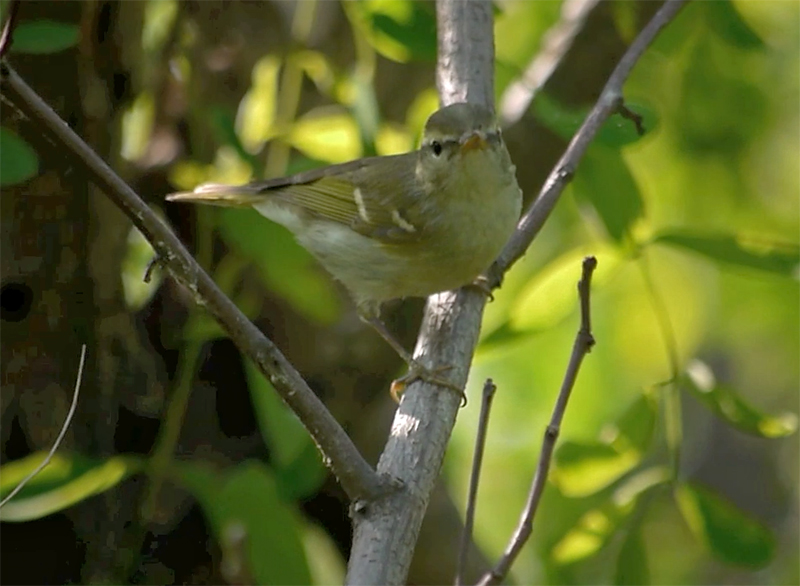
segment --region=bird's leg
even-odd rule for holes
[[[398,403],[407,385],[418,379],[453,390],[466,401],[464,390],[457,385],[441,377],[442,373],[450,370],[453,366],[444,366],[431,370],[420,364],[397,340],[378,317],[362,315],[362,319],[371,325],[407,364],[409,372],[405,375],[393,381],[390,388],[390,393],[393,399]]]
[[[489,278],[487,275],[482,274],[475,278],[470,284],[466,285],[468,287],[475,288],[480,292],[485,294],[489,301],[494,301],[493,293]]]

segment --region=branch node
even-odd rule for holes
[[[625,102],[621,100],[616,109],[618,114],[634,123],[638,135],[642,137],[645,133],[645,130],[643,122],[643,118],[641,115],[626,107]]]

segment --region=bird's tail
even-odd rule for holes
[[[186,202],[215,205],[227,207],[249,207],[264,200],[267,196],[262,189],[256,185],[243,185],[235,186],[212,183],[198,185],[194,191],[173,193],[167,196],[166,200],[171,201]]]

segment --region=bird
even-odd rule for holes
[[[408,365],[409,373],[392,384],[392,395],[396,400],[404,385],[418,378],[464,392],[445,378],[419,364],[379,319],[381,304],[392,299],[425,296],[471,284],[488,269],[514,231],[521,213],[522,193],[518,185],[513,164],[492,111],[481,105],[463,102],[450,104],[435,111],[427,120],[419,149],[405,154],[369,157],[277,178],[262,180],[236,186],[213,183],[202,184],[192,191],[168,194],[167,201],[251,208],[269,220],[285,226],[334,278],[341,282],[353,297],[359,316],[373,327]]]

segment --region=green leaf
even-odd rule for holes
[[[262,435],[270,450],[271,456],[277,467],[285,466],[298,457],[307,443],[311,441],[309,435],[298,418],[280,398],[272,385],[251,361],[247,359],[245,366],[249,390]]]
[[[260,584],[310,584],[311,578],[301,537],[300,518],[294,508],[281,499],[275,479],[268,469],[260,463],[246,462],[221,475],[206,467],[184,462],[174,468],[180,480],[197,498],[210,522],[222,550],[223,564],[241,564],[249,581]]]
[[[577,442],[565,441],[560,444],[555,453],[556,465],[552,472],[552,480],[563,494],[570,497],[581,497],[593,494],[609,485],[621,476],[635,467],[641,461],[641,455],[638,451],[631,449],[619,450],[608,444],[597,442]]]
[[[208,118],[216,139],[221,144],[230,147],[236,154],[240,160],[248,164],[255,174],[259,176],[262,165],[259,160],[245,148],[238,136],[234,117],[227,108],[220,106],[211,106],[208,110]]]
[[[601,145],[593,145],[587,152],[578,169],[572,185],[573,192],[579,200],[590,203],[597,212],[604,225],[609,236],[619,243],[628,239],[634,223],[644,215],[644,204],[638,186],[620,152]]]
[[[39,168],[39,162],[37,154],[29,144],[12,131],[4,127],[0,127],[0,186],[6,186],[21,183],[36,176]]]
[[[309,253],[298,244],[286,229],[268,220],[253,210],[227,208],[220,211],[219,227],[224,238],[230,245],[255,262],[266,285],[289,302],[297,311],[319,323],[331,324],[339,317],[338,297],[332,281]]]
[[[353,19],[364,33],[371,45],[383,56],[395,61],[403,63],[413,60],[433,62],[437,53],[436,23],[433,11],[424,3],[408,0],[362,0],[344,4],[350,11]]]
[[[605,488],[638,465],[651,442],[655,428],[657,409],[656,396],[651,392],[645,392],[631,404],[615,422],[603,428],[600,441],[594,442],[562,442],[555,452],[555,464],[552,475],[553,481],[564,495],[572,497],[581,497],[593,494]]]
[[[278,79],[281,66],[281,60],[272,54],[260,59],[254,66],[251,75],[252,79],[251,86],[240,102],[235,124],[236,134],[247,151],[252,154],[260,151],[266,142],[276,134],[275,121],[277,107],[278,85]]]
[[[58,512],[86,499],[101,493],[113,487],[131,475],[140,471],[142,467],[141,461],[135,458],[118,456],[105,460],[93,459],[77,454],[69,455],[55,454],[47,466],[29,481],[18,494],[0,509],[0,521],[19,522],[37,519]],[[10,462],[0,468],[0,499],[8,494],[31,472],[44,460],[46,452],[37,452],[22,459]]]
[[[325,479],[327,472],[322,463],[321,456],[307,431],[294,413],[281,399],[270,383],[249,359],[246,363],[246,371],[251,398],[262,435],[270,451],[270,462],[275,471],[281,495],[287,500],[306,497],[313,493]]]
[[[295,122],[289,134],[288,139],[293,146],[309,157],[331,163],[341,163],[353,160],[362,156],[362,147],[360,131],[356,122],[351,115],[326,108],[320,108],[307,114]]]
[[[120,149],[121,156],[128,161],[135,161],[144,156],[151,138],[154,124],[155,110],[155,102],[153,94],[147,90],[138,95],[134,102],[125,109],[122,116],[122,133]]]
[[[276,470],[276,478],[281,496],[287,500],[300,500],[310,497],[318,491],[328,475],[328,469],[324,466],[319,450],[313,442],[310,441],[304,444],[302,452],[287,465]]]
[[[566,107],[543,92],[539,92],[535,98],[532,105],[533,113],[539,121],[558,136],[567,142],[579,130],[589,112],[589,107],[575,108]],[[633,121],[624,118],[619,114],[615,114],[605,121],[598,133],[595,144],[600,144],[617,150],[627,145],[641,140],[643,136],[639,134]],[[650,104],[643,101],[624,102],[628,109],[642,117],[642,125],[645,130],[645,135],[653,130],[658,125],[658,117],[655,110]]]
[[[634,449],[643,455],[650,446],[654,433],[658,410],[657,395],[651,390],[645,390],[631,405],[614,424],[603,430],[602,437],[607,437],[612,444],[622,449]]]
[[[73,24],[58,22],[46,19],[36,20],[36,21],[20,23],[15,29],[11,48],[12,52],[31,54],[46,54],[55,53],[70,48],[78,43],[80,32],[79,27]]]
[[[659,118],[653,106],[642,101],[625,101],[625,105],[630,111],[642,118],[641,124],[646,134],[640,135],[634,122],[618,114],[612,115],[602,126],[599,131],[595,142],[617,149],[640,140],[658,126]]]
[[[539,271],[525,286],[517,296],[509,315],[511,331],[541,331],[555,326],[578,309],[577,284],[580,278],[581,264],[583,258],[588,254],[595,256],[599,262],[593,277],[593,290],[599,290],[608,280],[622,260],[618,252],[608,245],[597,244],[580,250],[572,250],[553,260]]]
[[[800,265],[800,246],[793,244],[762,241],[735,234],[703,234],[682,230],[670,230],[659,233],[653,240],[653,242],[686,249],[702,255],[715,261],[739,267],[759,270],[788,277],[797,278]]]
[[[582,124],[588,113],[588,108],[575,109],[571,109],[562,105],[556,100],[552,98],[543,92],[539,92],[531,104],[531,108],[537,120],[565,141],[569,141],[578,130]]]
[[[744,21],[734,5],[730,0],[717,0],[717,1],[705,3],[705,8],[708,12],[706,20],[711,29],[722,38],[733,45],[743,49],[763,49],[766,45],[756,32]]]
[[[665,468],[655,467],[643,471],[626,480],[624,484],[615,490],[610,499],[601,505],[586,512],[578,521],[556,544],[551,552],[551,557],[556,564],[562,565],[574,563],[592,556],[601,550],[627,521],[636,508],[641,496],[669,480],[669,471]]]
[[[725,500],[712,490],[693,484],[684,484],[676,488],[676,499],[685,520],[696,537],[708,546],[714,555],[726,563],[755,569],[765,567],[774,556],[776,544],[771,531],[764,525],[729,502]]]
[[[637,526],[629,530],[622,545],[617,561],[614,580],[614,584],[625,586],[645,585],[650,583],[650,575],[646,552],[639,524]]]
[[[798,418],[794,413],[786,412],[774,416],[762,413],[744,401],[734,389],[717,382],[711,369],[703,362],[695,360],[688,367],[683,379],[683,387],[719,417],[741,431],[764,438],[776,438],[788,436],[797,430]]]

